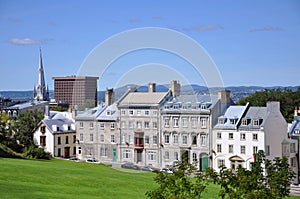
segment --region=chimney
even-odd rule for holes
[[[105,105],[107,106],[111,105],[114,101],[114,93],[113,88],[111,89],[106,89],[105,96]]]
[[[149,93],[156,92],[156,83],[150,82],[148,85],[148,91]]]
[[[279,111],[280,113],[280,102],[275,101],[269,102],[271,101],[267,102],[267,110],[268,112]]]
[[[230,95],[231,91],[230,93],[230,90],[222,90],[218,92],[218,99],[222,102],[220,103],[224,103],[227,104],[231,102]]]
[[[172,80],[171,82],[170,89],[172,93],[173,96],[176,97],[174,96],[179,96],[180,94],[180,82],[176,80]]]
[[[46,105],[45,108],[45,118],[48,119],[50,118],[50,110],[49,105]]]
[[[74,105],[74,106],[71,112],[72,114],[72,118],[75,119],[76,115],[77,117],[78,109],[78,105]]]
[[[300,116],[300,107],[295,107],[294,114],[294,116]]]

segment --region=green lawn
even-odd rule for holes
[[[145,192],[151,190],[157,186],[153,180],[155,174],[151,173],[134,171],[123,169],[116,169],[101,165],[86,163],[81,163],[62,160],[53,159],[49,161],[41,160],[30,160],[12,159],[0,158],[0,199],[9,198],[57,198],[124,198],[145,198]],[[209,185],[202,198],[217,198],[219,187],[215,185]]]

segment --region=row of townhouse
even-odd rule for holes
[[[211,167],[218,170],[221,165],[234,169],[241,167],[250,169],[256,153],[260,150],[264,150],[268,159],[285,156],[289,158],[289,162],[294,171],[298,174],[298,146],[297,139],[291,139],[287,132],[287,124],[280,112],[280,102],[268,102],[266,107],[254,107],[249,105],[241,106],[234,105],[230,97],[230,91],[225,90],[219,91],[217,95],[193,95],[180,93],[180,85],[178,81],[172,81],[168,92],[156,92],[155,83],[149,83],[148,92],[139,92],[134,88],[130,88],[118,101],[114,103],[114,94],[112,89],[106,91],[105,104],[82,112],[74,113],[75,121],[68,124],[69,119],[64,120],[61,118],[55,122],[55,116],[48,116],[42,122],[35,135],[36,143],[42,146],[46,149],[53,148],[51,152],[54,156],[63,157],[75,156],[83,160],[90,158],[95,158],[102,162],[131,162],[141,165],[150,165],[160,168],[169,166],[183,159],[195,164],[201,170]],[[49,132],[54,139],[50,143],[51,137],[47,140],[48,144],[42,137]],[[62,122],[58,126],[56,122]],[[43,130],[46,126],[47,131]]]

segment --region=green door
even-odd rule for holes
[[[200,167],[201,171],[203,171],[207,169],[208,167],[208,156],[206,155],[202,155],[200,159],[201,159],[200,163]]]
[[[113,162],[117,162],[117,158],[116,149],[113,149]]]

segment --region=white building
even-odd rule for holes
[[[67,158],[76,156],[76,137],[75,122],[72,118],[72,114],[68,112],[46,111],[46,113],[48,112],[40,123],[33,136],[34,142],[37,145],[44,148],[45,151],[50,152],[52,156],[56,157],[60,157]],[[48,107],[45,108],[48,109]]]
[[[243,167],[247,169],[251,169],[251,163],[255,161],[254,159],[255,155],[259,150],[263,150],[265,152],[266,158],[271,160],[277,157],[281,157],[285,156],[289,158],[289,162],[294,171],[298,167],[296,164],[297,160],[296,155],[298,153],[297,142],[288,138],[287,133],[287,124],[280,111],[280,106],[279,102],[268,102],[266,107],[252,107],[248,104],[244,106],[230,106],[226,111],[224,115],[218,118],[218,124],[213,127],[213,143],[212,150],[214,151],[212,167],[219,172],[219,168],[222,164],[228,168],[236,169],[239,167]]]

